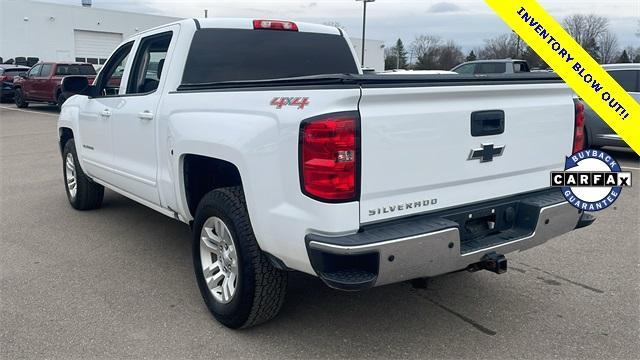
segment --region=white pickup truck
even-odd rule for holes
[[[557,189],[549,189],[550,171],[563,169],[564,159],[583,144],[581,105],[575,106],[571,90],[555,76],[539,75],[474,77],[459,75],[363,75],[348,37],[335,27],[284,21],[229,19],[188,19],[137,34],[116,49],[91,86],[83,76],[63,79],[63,91],[72,96],[62,108],[58,125],[66,191],[70,204],[79,211],[100,208],[105,187],[191,226],[193,233],[193,257],[196,279],[207,307],[221,323],[232,328],[248,327],[272,319],[283,305],[288,271],[296,270],[317,276],[335,289],[357,290],[457,271],[486,269],[500,274],[507,269],[504,254],[537,246],[554,237],[591,223],[593,218],[568,204]]]

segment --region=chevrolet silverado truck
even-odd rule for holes
[[[550,188],[550,171],[563,169],[565,158],[584,145],[582,104],[574,102],[571,90],[555,76],[376,75],[363,75],[348,37],[339,28],[288,21],[229,19],[184,20],[137,34],[116,49],[91,86],[84,77],[65,77],[62,90],[71,96],[62,108],[58,125],[66,193],[71,206],[79,211],[100,208],[105,187],[191,226],[194,274],[206,306],[221,323],[231,328],[249,327],[273,318],[284,302],[288,270],[315,275],[332,288],[353,291],[467,269],[506,272],[506,253],[525,250],[592,222],[593,218],[568,204],[558,189]],[[115,87],[111,77],[121,76]]]
[[[43,62],[35,65],[25,74],[14,79],[14,99],[15,103],[18,108],[27,108],[30,102],[42,102],[56,105],[60,108],[66,99],[61,89],[61,81],[66,76],[86,76],[89,81],[93,81],[96,74],[95,70],[91,64],[85,63],[63,63]]]

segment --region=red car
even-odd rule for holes
[[[64,63],[42,62],[33,66],[24,76],[14,78],[14,100],[18,108],[26,108],[30,102],[43,102],[57,105],[60,108],[66,99],[61,90],[61,80],[66,76],[75,76],[82,75],[87,76],[90,83],[95,79],[96,72],[93,66],[87,63]]]

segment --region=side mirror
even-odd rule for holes
[[[19,72],[18,75],[19,76],[23,78],[27,78],[28,76],[27,77],[27,72]]]
[[[96,96],[96,92],[94,87],[90,85],[87,77],[83,76],[67,76],[62,79],[61,87],[63,94],[67,97],[74,95],[85,95],[91,97]]]

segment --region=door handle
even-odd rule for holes
[[[471,114],[471,135],[474,137],[480,136],[497,135],[504,133],[505,127],[505,115],[503,110],[493,110],[491,111],[476,111]]]
[[[101,114],[104,117],[109,117],[113,114],[112,113],[110,110],[106,109],[102,111]]]
[[[154,116],[154,114],[148,111],[146,111],[139,113],[138,116],[141,120],[152,120]]]

